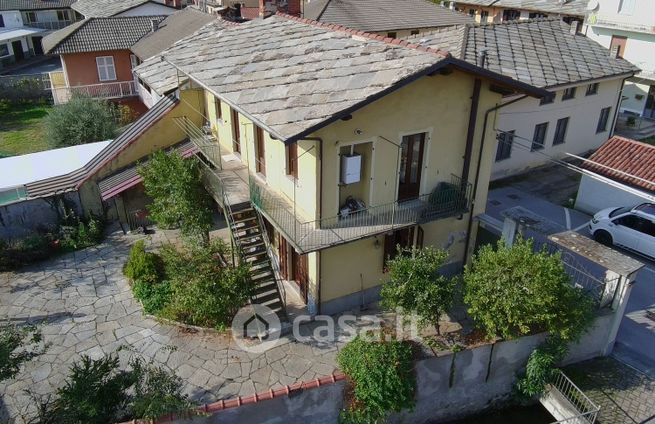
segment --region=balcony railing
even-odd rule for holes
[[[299,252],[306,253],[413,225],[460,215],[468,211],[471,204],[471,184],[462,182],[460,178],[452,176],[450,182],[439,183],[433,192],[413,199],[400,202],[394,202],[373,206],[343,215],[332,216],[310,221],[304,221],[293,208],[293,203],[286,200],[251,175],[249,183],[251,201],[292,243]]]
[[[571,410],[571,416],[555,422],[554,424],[566,423],[567,424],[594,424],[601,408],[598,406],[561,371],[558,371],[555,377],[549,385],[549,395],[559,394],[558,399],[561,403],[563,397],[564,403],[568,403],[568,405],[564,405],[566,410]]]
[[[30,27],[48,30],[58,30],[63,28],[73,23],[69,20],[61,20],[59,21],[55,21],[33,22],[29,22],[25,25]]]
[[[174,118],[174,122],[185,132],[187,136],[203,154],[207,160],[209,160],[216,169],[222,169],[221,154],[221,147],[216,138],[211,132],[211,129],[201,129],[187,117],[182,117]]]
[[[138,90],[134,81],[117,81],[119,82],[104,83],[89,85],[78,86],[56,87],[53,86],[52,91],[54,103],[59,104],[67,103],[74,95],[81,95],[95,98],[110,99],[138,96]]]

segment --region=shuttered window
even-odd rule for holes
[[[100,81],[113,81],[117,79],[114,65],[114,61],[112,56],[104,56],[102,57],[96,57],[97,68]]]

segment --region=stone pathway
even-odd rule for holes
[[[278,346],[262,354],[248,353],[238,348],[230,337],[213,333],[192,332],[145,317],[139,304],[133,297],[121,270],[131,245],[137,238],[114,233],[101,245],[61,256],[14,273],[0,274],[0,319],[8,319],[16,323],[39,323],[45,339],[51,345],[45,354],[26,364],[16,378],[0,383],[0,421],[24,422],[34,412],[34,405],[25,388],[39,394],[53,393],[63,382],[72,363],[84,355],[96,358],[117,351],[122,345],[131,348],[118,353],[123,365],[134,352],[170,368],[186,382],[185,392],[198,402],[208,402],[261,391],[330,374],[335,370],[336,354],[343,343],[300,343],[289,337],[281,339]],[[313,331],[311,323],[304,331]]]
[[[565,372],[593,402],[601,407],[598,422],[602,424],[618,424],[655,423],[655,380],[613,358],[609,357],[596,359],[567,367]]]

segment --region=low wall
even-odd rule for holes
[[[28,235],[41,228],[48,229],[54,229],[59,221],[56,204],[53,198],[43,199],[38,199],[28,200],[0,206],[0,238],[5,239],[18,238]],[[81,210],[79,202],[79,198],[76,192],[71,192],[63,195],[68,207],[73,207],[78,214]]]
[[[509,399],[516,376],[522,371],[531,353],[545,338],[544,333],[513,340],[484,345],[463,351],[417,361],[415,367],[417,382],[416,404],[414,411],[391,415],[389,423],[422,423],[446,421],[477,413],[501,404]],[[336,423],[343,404],[345,383],[341,381],[336,383],[305,390],[289,395],[222,410],[211,415],[192,418],[178,422],[199,424],[262,423]],[[606,345],[608,332],[613,314],[607,313],[597,318],[594,326],[578,344],[572,346],[565,363],[577,362],[601,355]]]

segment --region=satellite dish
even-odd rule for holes
[[[587,10],[590,11],[597,11],[599,8],[599,1],[597,0],[590,0],[588,4],[587,5]]]

